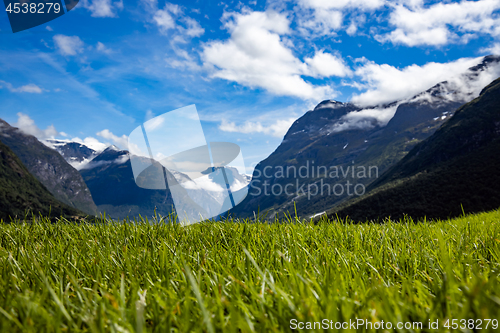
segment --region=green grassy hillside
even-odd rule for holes
[[[0,227],[0,330],[4,332],[83,332],[277,332],[288,331],[300,322],[347,322],[358,319],[394,325],[411,322],[414,332],[429,331],[428,322],[437,322],[441,333],[448,319],[457,319],[455,325],[463,326],[462,320],[472,320],[476,328],[481,319],[496,319],[496,322],[481,321],[481,332],[494,331],[500,317],[500,211],[429,223],[414,223],[408,220],[378,224],[356,224],[323,220],[316,225],[285,218],[281,223],[205,223],[184,227],[162,221],[156,223],[120,224],[110,223],[80,224],[21,221]],[[363,326],[348,331],[372,331]]]
[[[79,216],[84,214],[58,201],[35,177],[31,175],[27,169],[15,154],[5,145],[0,140],[0,219],[10,222],[10,218],[23,217],[25,213],[41,214],[47,216],[50,211],[52,216],[60,216],[61,214],[67,216]]]

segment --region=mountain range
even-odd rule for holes
[[[500,205],[500,109],[500,77],[486,87],[477,98],[461,107],[431,136],[417,145],[399,162],[368,187],[369,193],[332,210],[328,214],[343,217],[348,216],[356,221],[373,220],[381,220],[385,218],[399,219],[407,215],[413,218],[445,218],[458,216],[462,214],[497,209]]]
[[[360,107],[353,104],[327,100],[322,102],[293,123],[279,147],[267,158],[258,164],[253,173],[248,196],[231,212],[236,216],[249,217],[259,212],[271,217],[279,213],[296,211],[301,216],[307,217],[321,213],[343,202],[365,194],[367,186],[378,179],[382,174],[408,154],[415,146],[430,136],[451,117],[459,106],[477,96],[482,88],[494,78],[500,77],[500,57],[487,56],[476,66],[450,80],[439,83],[425,91],[409,99],[375,107]]]
[[[107,148],[86,164],[84,168],[80,169],[80,173],[90,189],[99,212],[105,213],[109,216],[122,219],[127,217],[148,216],[153,216],[156,208],[156,213],[165,216],[169,215],[173,210],[173,202],[169,191],[163,190],[153,190],[141,188],[136,185],[133,174],[132,168],[128,151],[121,150],[113,145]]]
[[[79,170],[85,166],[89,162],[97,156],[100,152],[93,149],[81,143],[64,141],[52,139],[44,140],[44,144],[54,149],[72,166],[76,169]]]
[[[80,172],[90,191],[100,213],[105,213],[110,217],[122,219],[128,217],[146,216],[150,217],[156,214],[165,216],[180,209],[189,214],[195,214],[191,218],[197,218],[197,212],[203,212],[209,216],[217,216],[226,199],[223,191],[210,191],[216,184],[211,181],[218,171],[206,177],[205,183],[195,183],[186,175],[180,172],[165,170],[165,174],[169,180],[169,184],[184,184],[183,188],[178,187],[175,194],[179,196],[176,206],[169,188],[163,189],[151,189],[139,187],[134,177],[131,161],[131,154],[127,150],[122,150],[115,146],[110,146],[100,153],[92,150],[84,145],[71,142],[67,143],[53,141],[54,148],[65,156],[66,160],[78,167]],[[235,185],[248,184],[249,180],[246,176],[239,174],[237,170],[232,168],[227,168],[226,172],[231,186]]]
[[[500,57],[487,56],[475,67],[410,98],[384,105],[368,107],[328,100],[322,102],[293,123],[279,147],[267,158],[258,164],[250,180],[233,168],[225,168],[234,197],[243,197],[248,190],[248,196],[230,212],[235,216],[251,217],[260,212],[271,218],[282,213],[297,212],[301,217],[317,216],[326,213],[365,219],[409,214],[419,217],[427,211],[429,217],[448,217],[463,212],[487,209],[497,204],[497,193],[488,184],[488,177],[469,176],[470,181],[479,184],[470,200],[460,199],[467,195],[459,185],[453,191],[445,185],[471,171],[490,174],[492,182],[497,180],[493,170],[481,166],[485,163],[490,166],[498,165],[498,160],[492,157],[496,151],[497,111],[496,101],[492,96],[499,93],[496,82],[481,91],[489,79],[500,76]],[[133,171],[130,152],[111,146],[102,151],[96,151],[81,143],[53,139],[43,142],[0,120],[0,140],[6,145],[3,163],[3,176],[22,175],[20,189],[33,182],[7,156],[16,155],[21,163],[41,184],[34,186],[33,197],[28,199],[30,191],[23,189],[16,199],[4,193],[2,206],[9,200],[17,200],[9,214],[20,214],[23,208],[46,212],[39,203],[61,201],[58,207],[73,215],[79,210],[92,215],[104,213],[114,218],[160,215],[164,216],[179,210],[197,215],[217,216],[222,206],[230,204],[226,189],[215,182],[222,170],[208,170],[203,181],[197,183],[181,172],[161,170],[170,185],[183,184],[173,195],[166,182],[163,188],[138,187]],[[5,180],[6,188],[12,189],[15,181]],[[452,192],[455,196],[444,195],[439,188]],[[400,204],[401,210],[391,209],[391,204]],[[478,193],[480,188],[488,189],[487,195]],[[427,198],[422,194],[426,185],[429,190]],[[440,203],[440,198],[447,198],[449,205]],[[76,209],[70,212],[65,204]],[[431,204],[432,196],[438,199]]]

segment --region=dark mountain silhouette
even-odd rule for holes
[[[32,213],[37,216],[41,214],[46,217],[50,216],[55,217],[61,216],[70,217],[78,217],[83,216],[83,213],[74,208],[60,202],[32,175],[20,160],[9,147],[0,141],[0,218],[5,222],[9,222],[11,218],[24,218],[25,214],[30,218]]]
[[[396,219],[408,215],[414,218],[444,218],[494,209],[500,206],[500,120],[500,79],[497,79],[483,90],[479,97],[459,108],[452,117],[430,137],[414,147],[401,161],[391,168],[369,187],[369,194],[335,209],[329,214],[337,214],[342,217],[348,216],[357,221],[378,220],[388,217]]]
[[[165,190],[153,190],[141,188],[137,186],[134,179],[128,151],[121,150],[114,146],[110,146],[98,155],[83,168],[80,171],[92,194],[99,211],[104,212],[111,217],[123,219],[128,217],[132,218],[140,215],[149,217],[153,216],[156,208],[157,214],[166,216],[173,211],[173,202],[169,192]]]
[[[462,104],[469,101],[480,92],[477,87],[482,84],[480,79],[486,70],[498,71],[500,58],[490,56],[484,58],[480,64],[470,69],[455,79],[440,83],[406,101],[399,101],[391,104],[375,107],[362,108],[352,104],[333,101],[323,101],[313,110],[306,113],[292,125],[281,144],[271,155],[256,166],[248,196],[232,212],[235,216],[250,217],[259,211],[271,217],[276,213],[297,211],[300,216],[311,216],[355,197],[354,185],[359,184],[365,187],[377,179],[377,177],[403,158],[413,147],[433,134],[455,111]],[[375,117],[382,109],[389,121]],[[361,186],[357,193],[363,194]]]
[[[34,175],[54,196],[58,200],[66,204],[91,215],[96,214],[96,208],[90,192],[82,177],[77,170],[68,164],[60,154],[45,145],[32,135],[25,134],[20,130],[11,126],[0,118],[0,139],[16,154],[32,175]]]

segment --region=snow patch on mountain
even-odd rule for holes
[[[97,151],[96,150],[81,142],[68,140],[62,140],[48,139],[42,141],[45,145],[57,151],[66,161],[69,164],[73,167],[78,170],[84,169],[92,160],[102,152],[101,150]],[[96,147],[99,149],[102,149],[101,145]]]
[[[48,139],[40,141],[50,148],[56,149],[62,147],[63,147],[67,144],[80,144],[80,147],[85,147],[94,151],[98,154],[105,150],[109,146],[103,143],[102,143],[95,139],[91,138],[86,138],[83,140],[77,137],[72,139]]]

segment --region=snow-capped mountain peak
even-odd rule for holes
[[[74,142],[67,140],[59,140],[50,139],[43,141],[44,144],[60,153],[63,158],[72,166],[79,171],[81,169],[97,156],[99,152],[93,149],[82,143],[78,142]]]

